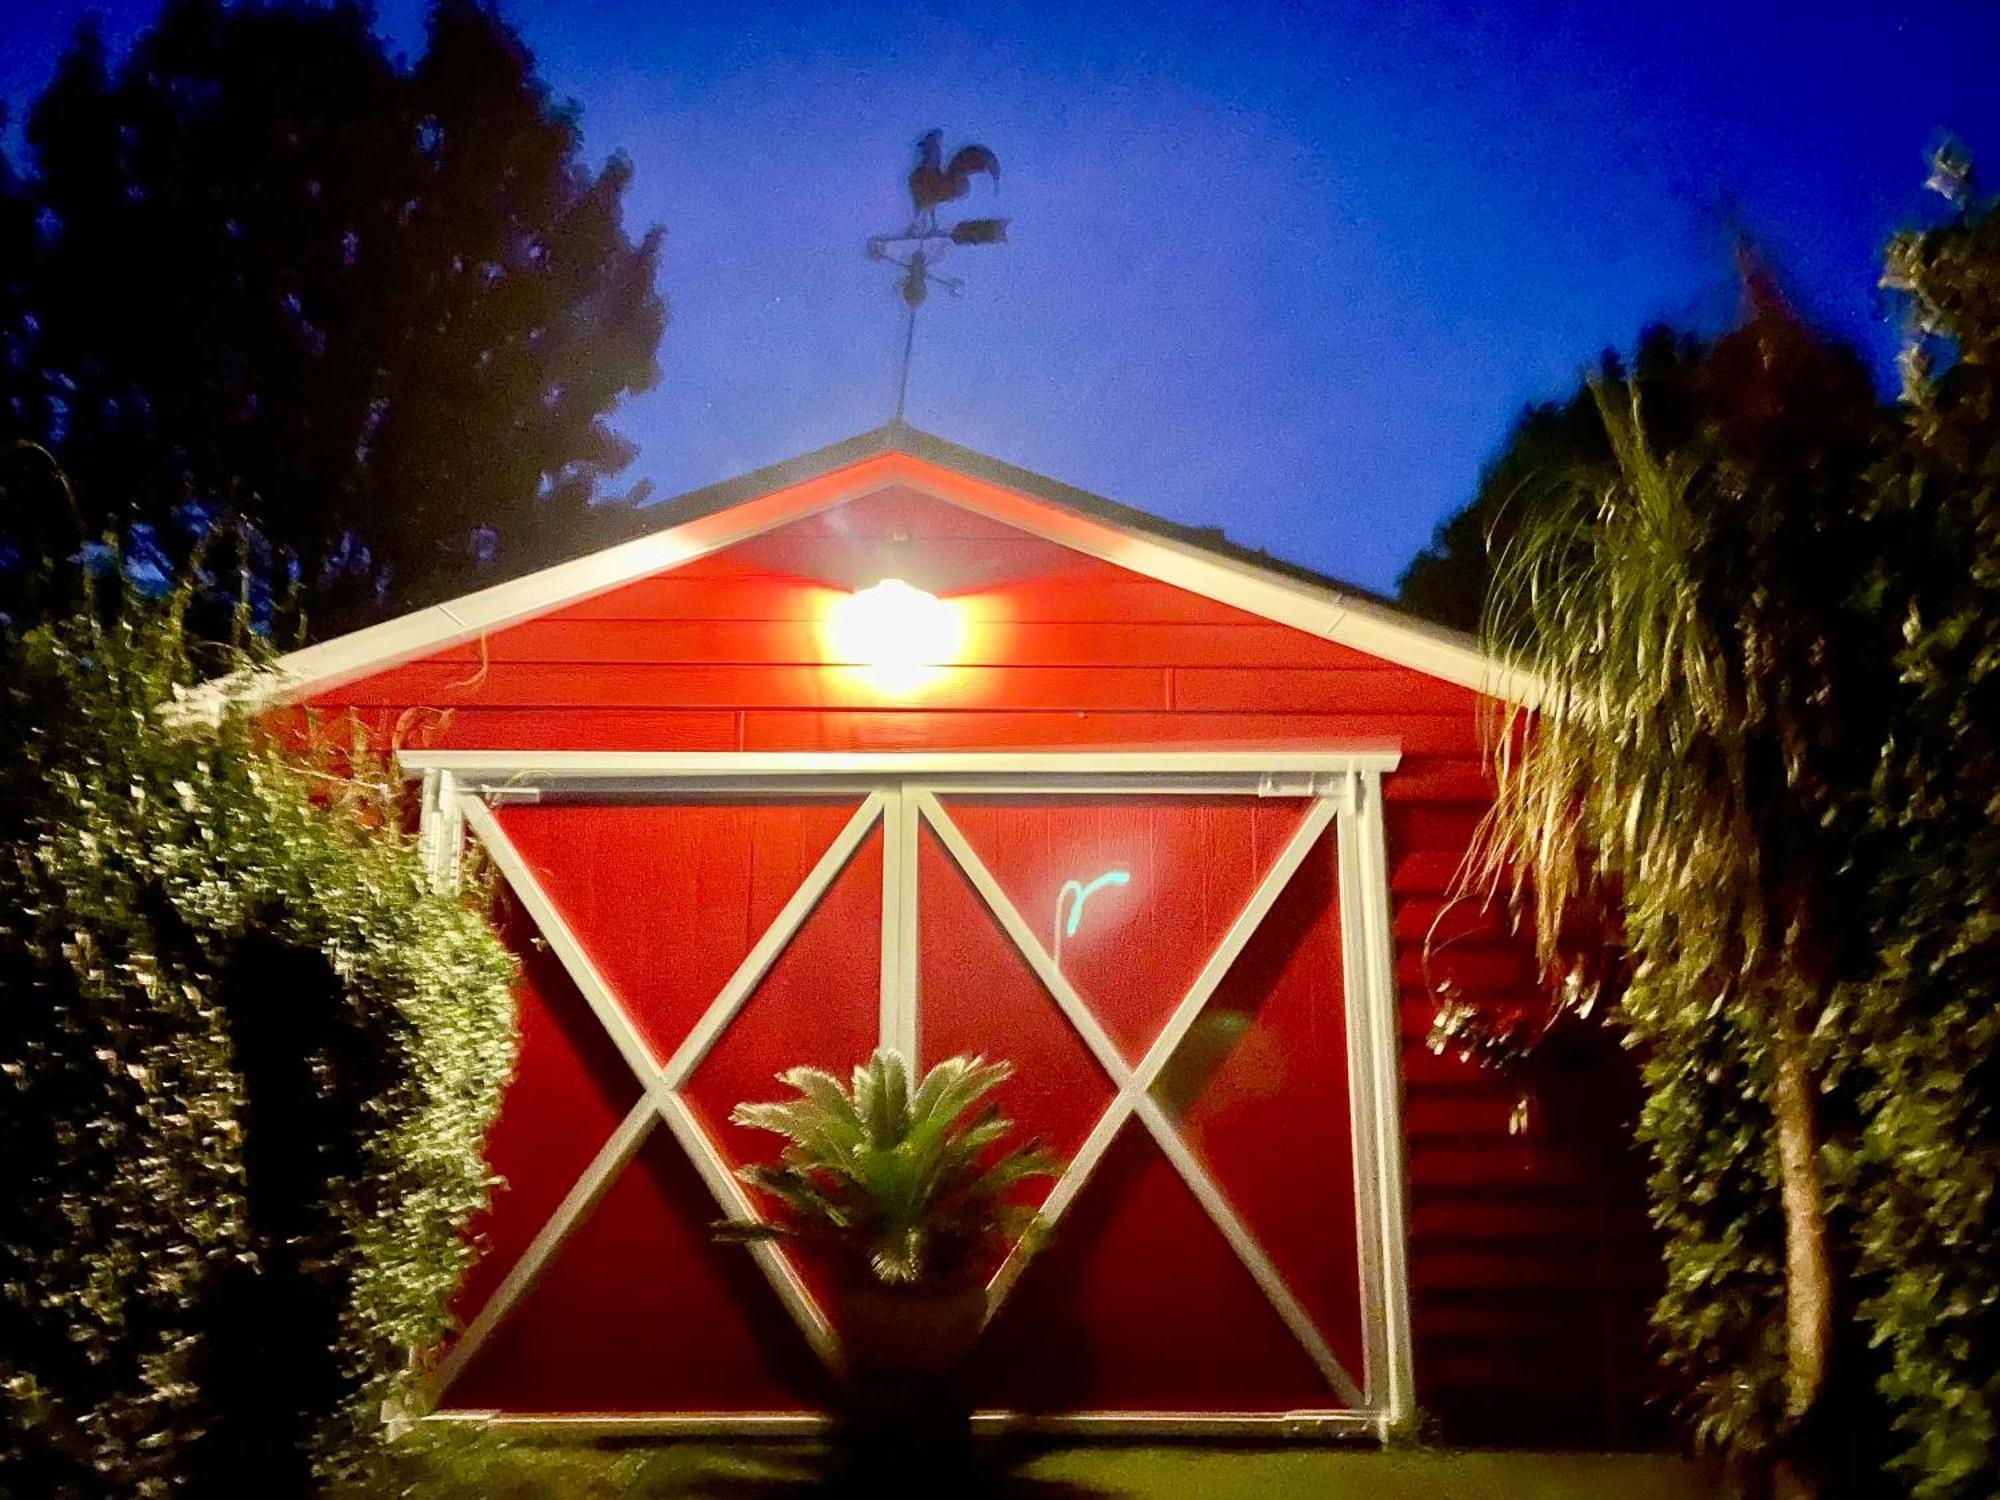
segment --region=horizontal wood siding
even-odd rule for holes
[[[631,662],[657,665],[820,666],[826,649],[815,620],[737,620],[550,619],[526,622],[478,643],[467,643],[428,658],[433,662],[598,664]],[[1297,668],[1303,664],[1300,632],[1282,625],[1107,621],[1037,622],[973,622],[959,660],[971,666],[1049,667],[1053,666]],[[1381,670],[1381,661],[1339,644],[1306,639],[1310,664],[1326,669]]]
[[[1540,1086],[1519,1132],[1520,1086],[1427,1046],[1439,978],[1495,1011],[1535,1011],[1543,1004],[1526,952],[1501,912],[1449,899],[1449,887],[1493,789],[1480,758],[1479,703],[1469,691],[1084,557],[933,501],[892,491],[794,524],[724,553],[323,694],[311,706],[323,726],[356,720],[378,740],[448,748],[750,751],[1401,746],[1405,760],[1385,784],[1410,1183],[1411,1263],[1419,1400],[1456,1438],[1583,1443],[1631,1442],[1645,1435],[1641,1407],[1653,1389],[1642,1318],[1658,1272],[1641,1205],[1644,1168],[1626,1147],[1633,1099],[1627,1065],[1614,1053],[1573,1063],[1567,1076]],[[962,601],[971,622],[963,664],[909,703],[884,702],[849,668],[825,664],[817,623],[832,597],[891,572]]]

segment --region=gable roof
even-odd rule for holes
[[[1375,594],[1232,542],[1217,528],[1182,525],[1026,470],[898,422],[692,492],[642,512],[653,528],[631,540],[290,653],[257,674],[254,683],[212,684],[208,696],[247,689],[256,703],[308,696],[695,559],[895,483],[1135,572],[1474,690],[1514,701],[1528,701],[1533,684],[1485,656],[1470,636],[1408,615]]]

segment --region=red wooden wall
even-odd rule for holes
[[[1524,1135],[1509,1132],[1517,1091],[1469,1063],[1435,1056],[1424,1045],[1434,1010],[1421,967],[1423,945],[1489,791],[1478,757],[1478,703],[1473,692],[1107,564],[906,489],[891,487],[699,560],[316,696],[314,707],[357,715],[380,735],[435,748],[757,751],[1060,748],[1339,748],[1360,741],[1395,741],[1405,759],[1384,782],[1404,1056],[1418,1401],[1464,1440],[1615,1442],[1639,1440],[1652,1381],[1642,1322],[1656,1267],[1641,1208],[1642,1167],[1624,1146],[1630,1084],[1615,1056],[1577,1068],[1559,1096],[1541,1100]],[[914,702],[887,703],[851,669],[825,664],[819,623],[831,599],[888,573],[961,602],[971,623],[963,662]],[[1441,965],[1472,996],[1495,1005],[1538,1004],[1523,951],[1492,923],[1461,909],[1446,918],[1460,935]]]

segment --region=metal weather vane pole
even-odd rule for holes
[[[904,420],[910,369],[912,359],[917,308],[923,298],[925,281],[929,275],[922,264],[922,253],[920,249],[915,255],[909,278],[904,283],[904,295],[907,302],[905,334],[899,368],[899,377],[894,419],[899,422]],[[912,281],[914,277],[914,296],[911,295]]]
[[[939,207],[967,196],[973,175],[986,173],[998,187],[999,163],[996,154],[983,145],[962,145],[946,163],[942,149],[942,130],[928,131],[917,143],[918,160],[908,179],[913,211],[909,224],[900,232],[868,237],[867,250],[870,260],[889,262],[904,273],[896,285],[907,310],[894,420],[904,420],[917,314],[933,283],[956,295],[963,288],[960,280],[938,274],[935,268],[952,246],[1005,243],[1008,220],[1001,218],[972,218],[941,227],[938,221]]]

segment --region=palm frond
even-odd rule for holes
[[[899,1139],[908,1122],[910,1097],[907,1065],[899,1054],[889,1049],[879,1049],[867,1063],[855,1070],[853,1087],[856,1112],[866,1121],[870,1142],[877,1150],[889,1148]]]
[[[947,1122],[961,1115],[983,1096],[1011,1076],[1011,1066],[1005,1063],[989,1063],[983,1057],[962,1055],[942,1060],[927,1073],[911,1103],[912,1122],[926,1125],[941,1118]]]
[[[1001,1195],[1020,1183],[1036,1178],[1058,1176],[1063,1166],[1056,1156],[1034,1141],[1009,1151],[985,1169],[980,1181],[982,1191]]]
[[[786,1168],[773,1168],[763,1164],[754,1164],[738,1170],[742,1180],[779,1200],[792,1214],[818,1221],[835,1228],[847,1227],[855,1217],[852,1208],[810,1175]]]
[[[779,1075],[778,1081],[794,1089],[825,1114],[828,1123],[842,1133],[864,1134],[865,1127],[852,1099],[833,1075],[817,1068],[795,1067]]]
[[[1608,880],[1628,891],[1713,893],[1703,923],[1677,926],[1675,941],[1695,944],[1683,957],[1696,969],[1704,957],[1753,956],[1766,922],[1755,906],[1757,841],[1746,836],[1743,681],[1704,610],[1702,571],[1709,475],[1692,455],[1661,458],[1647,441],[1636,400],[1599,387],[1599,406],[1614,458],[1610,471],[1581,473],[1522,518],[1497,567],[1482,630],[1490,649],[1549,688],[1534,714],[1512,713],[1493,726],[1489,749],[1498,791],[1461,875],[1462,885],[1504,891],[1529,915],[1538,955],[1551,972],[1563,967],[1565,923]]]

